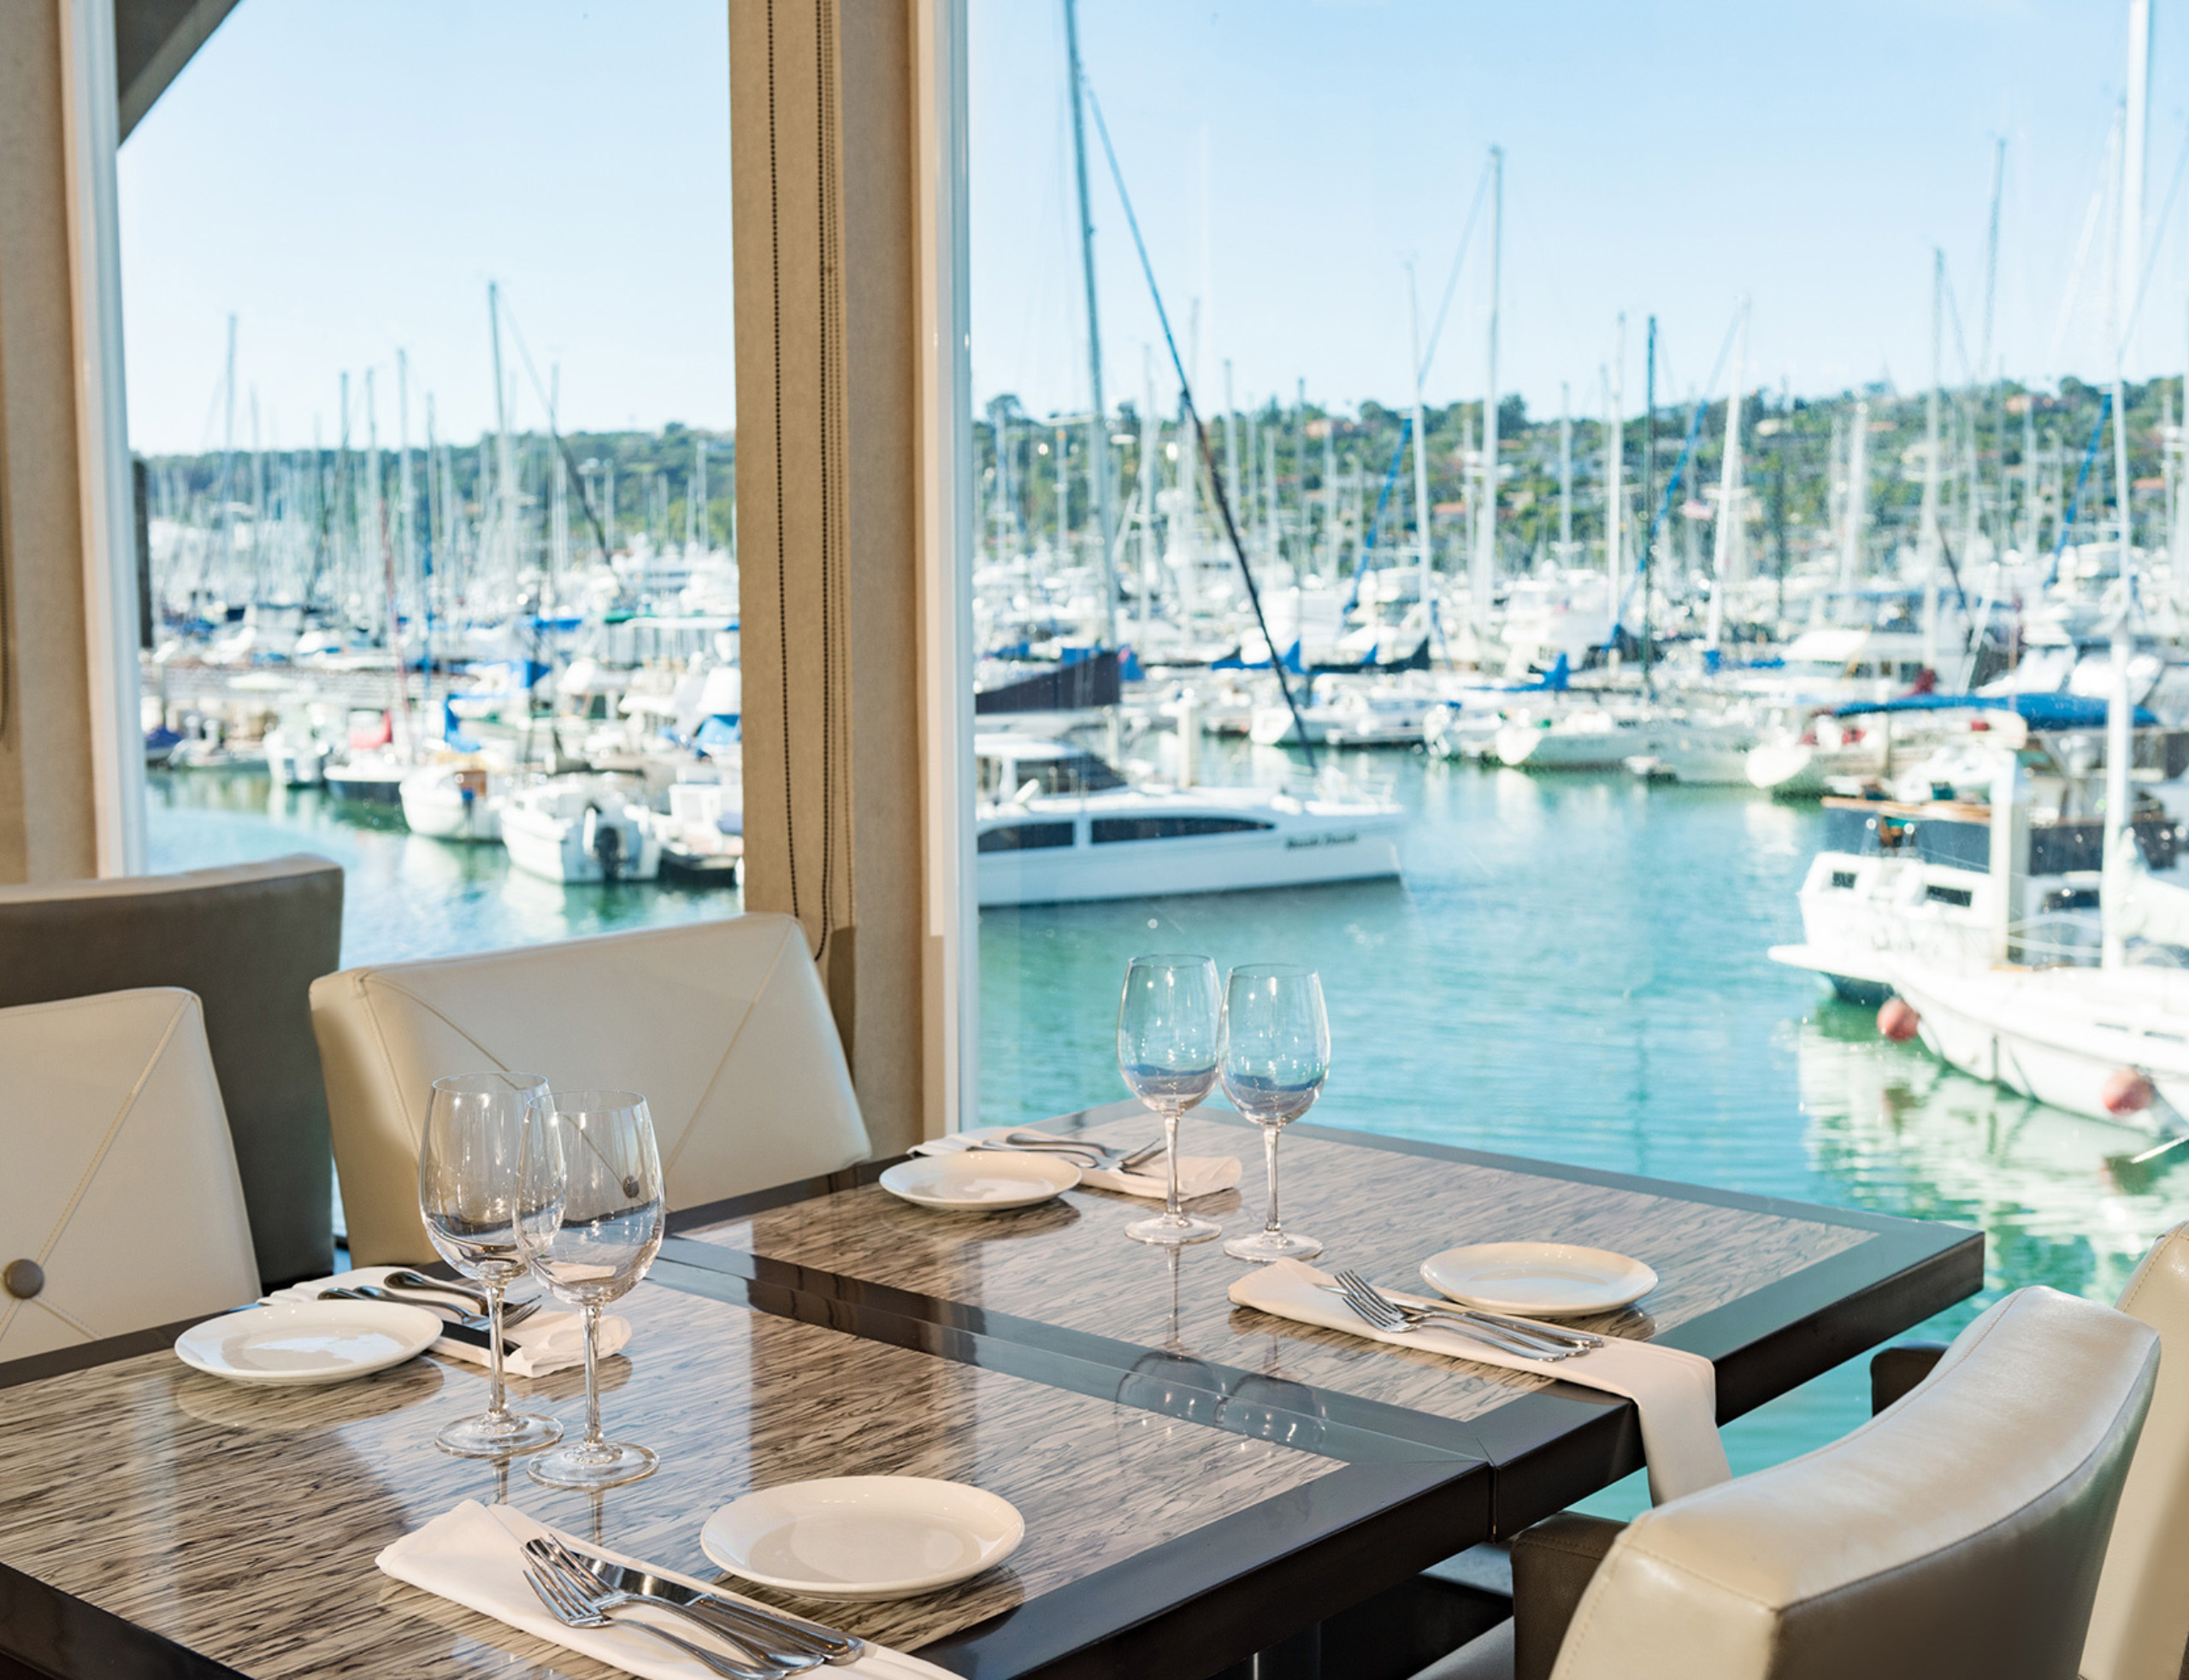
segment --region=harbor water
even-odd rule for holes
[[[2033,1282],[2109,1301],[2152,1239],[2189,1215],[2189,1150],[2131,1166],[2148,1136],[2051,1111],[1944,1070],[1919,1046],[1881,1040],[1869,1011],[1829,1001],[1810,976],[1772,964],[1767,947],[1799,937],[1795,892],[1821,836],[1819,811],[1739,789],[1645,784],[1625,775],[1531,775],[1436,761],[1419,752],[1355,755],[1354,774],[1407,807],[1404,880],[1295,890],[989,910],[981,916],[982,1117],[1020,1123],[1121,1097],[1112,1040],[1118,976],[1130,956],[1154,948],[1206,952],[1220,964],[1285,959],[1319,969],[1331,1009],[1334,1071],[1313,1121],[1779,1197],[1969,1224],[1988,1237],[1985,1292],[1914,1334],[1946,1337],[2001,1292]],[[499,846],[454,846],[408,834],[399,817],[270,787],[265,776],[202,770],[152,776],[151,867],[168,870],[311,850],[345,866],[345,964],[401,960],[735,913],[737,891],[639,884],[563,887],[510,872]],[[1736,1471],[1779,1461],[1842,1435],[1867,1414],[1866,1362],[1856,1360],[1727,1429]],[[1216,751],[1204,763],[1212,779],[1273,781],[1289,767],[1273,749]],[[1313,1179],[1286,1180],[1287,1223],[1339,1242],[1318,1220]],[[1628,1515],[1646,1500],[1637,1477],[1590,1502],[1589,1510]],[[1242,1189],[1258,1209],[1259,1172]]]

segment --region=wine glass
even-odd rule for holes
[[[525,1272],[516,1234],[519,1164],[526,1127],[546,1103],[547,1083],[536,1075],[494,1071],[436,1080],[419,1151],[419,1200],[425,1230],[438,1254],[457,1271],[479,1282],[488,1298],[490,1403],[487,1412],[450,1424],[434,1437],[437,1447],[457,1456],[499,1458],[551,1446],[561,1437],[562,1425],[552,1418],[510,1411],[505,1397],[502,1324],[504,1290]]]
[[[1180,1210],[1177,1142],[1179,1117],[1214,1088],[1222,1058],[1223,1026],[1217,970],[1210,958],[1196,955],[1157,954],[1133,958],[1125,978],[1118,1023],[1118,1053],[1123,1077],[1136,1097],[1162,1117],[1165,1129],[1168,1177],[1165,1213],[1128,1224],[1125,1235],[1145,1243],[1177,1246],[1207,1241],[1220,1234],[1220,1226],[1210,1220],[1184,1214]]]
[[[1236,967],[1229,976],[1225,1005],[1225,1046],[1221,1076],[1226,1093],[1238,1111],[1263,1129],[1268,1188],[1266,1222],[1261,1232],[1226,1241],[1224,1251],[1236,1259],[1264,1262],[1286,1258],[1307,1259],[1322,1252],[1321,1241],[1283,1231],[1279,1217],[1278,1142],[1282,1129],[1312,1107],[1327,1079],[1330,1052],[1328,1027],[1319,978],[1314,970],[1293,965],[1262,964]]]
[[[517,1237],[526,1262],[557,1298],[581,1309],[584,1317],[587,1426],[582,1440],[529,1460],[528,1474],[546,1486],[594,1490],[640,1479],[658,1467],[658,1455],[645,1447],[606,1440],[601,1429],[598,1372],[598,1333],[602,1307],[625,1294],[646,1275],[662,1243],[664,1203],[661,1167],[646,1102],[637,1093],[599,1090],[551,1093],[527,1135]]]

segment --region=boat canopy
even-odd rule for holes
[[[1923,693],[1885,700],[1852,703],[1836,708],[1833,716],[1980,709],[2010,710],[2036,730],[2057,730],[2103,728],[2107,721],[2108,701],[2099,698],[2063,693],[1960,694]],[[2133,718],[2137,727],[2156,727],[2159,721],[2150,710],[2138,706]]]

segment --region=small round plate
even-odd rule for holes
[[[751,1493],[714,1512],[702,1529],[701,1548],[717,1566],[754,1583],[817,1598],[864,1600],[901,1598],[940,1589],[994,1567],[1013,1553],[1024,1537],[1024,1522],[1014,1506],[997,1495],[962,1483],[911,1477],[861,1476],[800,1482]]]
[[[199,1371],[233,1382],[275,1386],[302,1386],[337,1382],[396,1365],[426,1350],[440,1335],[446,1322],[430,1310],[388,1303],[333,1300],[273,1303],[223,1315],[185,1330],[174,1346],[179,1359]]]
[[[935,1208],[989,1210],[1028,1205],[1049,1200],[1080,1182],[1080,1169],[1071,1162],[1041,1153],[984,1150],[971,1150],[912,1158],[885,1170],[878,1180],[885,1189],[907,1201]]]
[[[1657,1275],[1645,1264],[1608,1251],[1563,1243],[1519,1241],[1464,1246],[1436,1254],[1421,1264],[1421,1276],[1448,1298],[1490,1310],[1545,1317],[1569,1317],[1605,1312],[1628,1305],[1657,1286]]]

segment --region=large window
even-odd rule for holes
[[[1937,875],[1908,896],[1925,916],[1975,915],[1990,828],[1967,815],[2004,725],[1944,710],[1835,715],[1910,691],[2105,692],[2098,606],[2122,571],[2121,511],[2145,601],[2186,605],[2180,321],[2189,254],[2171,175],[2181,119],[2121,109],[2122,18],[2057,9],[1981,20],[1716,9],[1604,14],[1549,50],[1536,18],[1418,3],[1186,11],[1145,0],[971,3],[971,192],[979,798],[980,1115],[1017,1124],[1123,1096],[1110,1035],[1124,963],[1151,949],[1314,965],[1329,993],[1335,1071],[1313,1119],[1740,1188],[1983,1223],[1991,1231],[1995,1289],[2039,1280],[2108,1300],[2186,1194],[2115,1132],[1949,1071],[1771,952],[1803,939],[1804,879],[1846,821],[1871,831],[1816,888],[1858,899],[1881,817],[1822,803],[1840,793],[1918,801],[1906,855]],[[1862,1412],[1859,1378],[1840,1372],[1742,1425],[1735,1457],[1761,1462],[1837,1435]],[[2095,858],[2072,808],[2035,841],[2031,869]],[[1044,758],[1108,765],[1117,786],[1032,781],[1018,766]],[[1085,820],[1089,839],[1036,867],[996,856]],[[2179,724],[2156,648],[2139,685]],[[2088,882],[2066,881],[2046,907],[2086,915]],[[1314,1184],[1287,1195],[1310,1225]]]
[[[309,849],[346,866],[345,961],[386,961],[733,912],[741,835],[727,42],[723,9],[684,0],[632,10],[486,0],[298,8],[253,0],[229,16],[127,141],[120,161],[131,423],[147,522],[150,636],[144,662],[151,867],[162,870]]]

